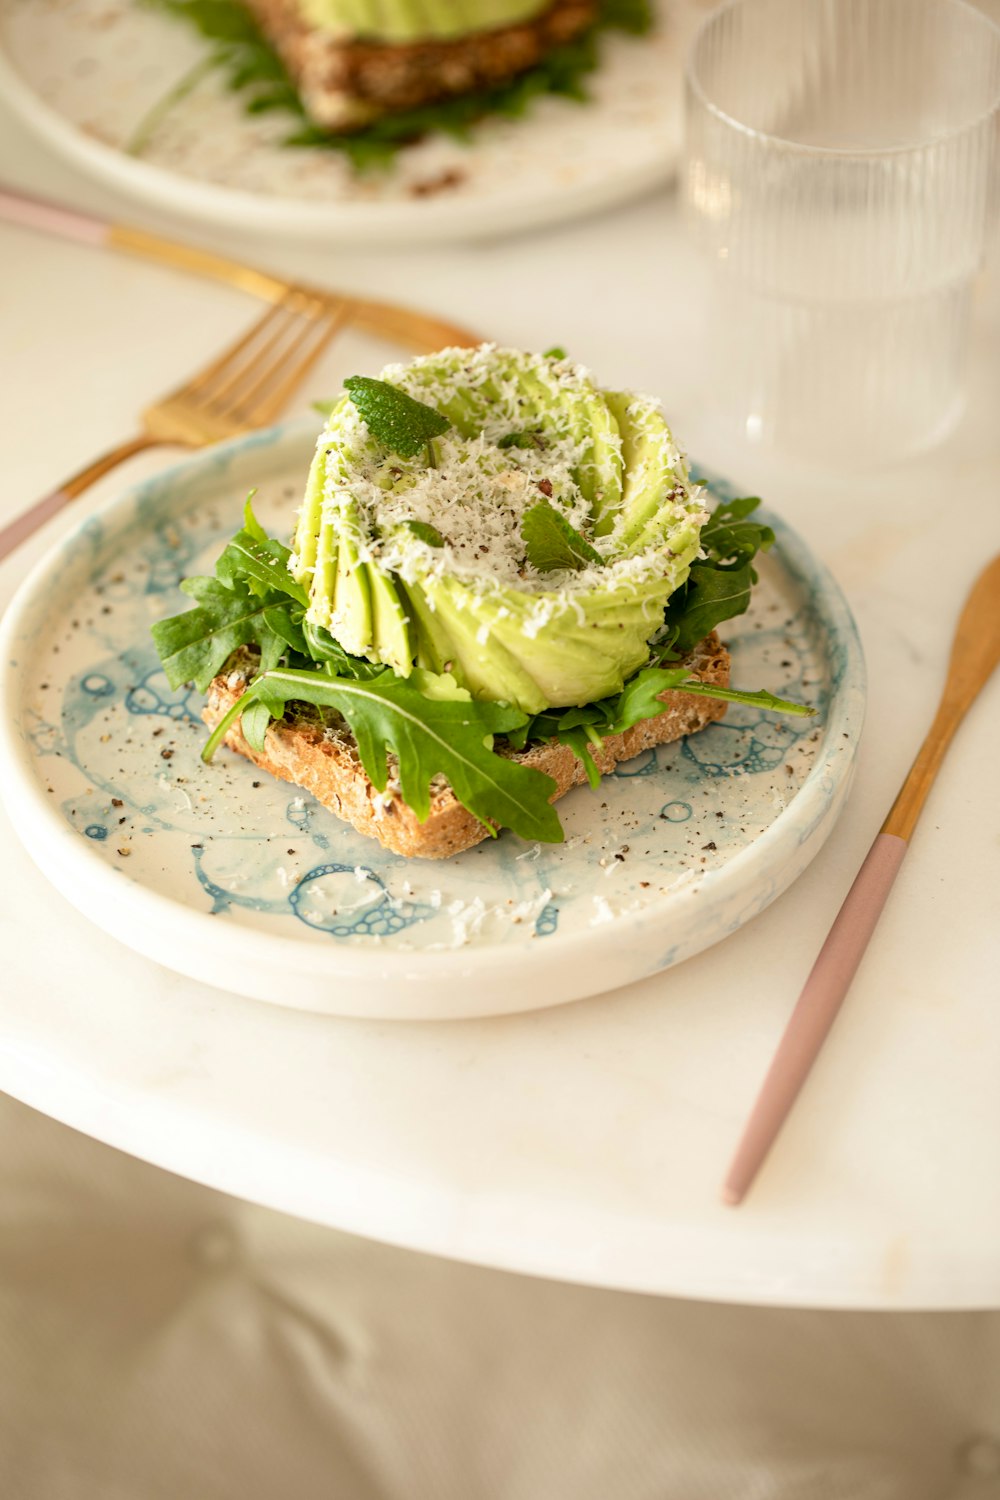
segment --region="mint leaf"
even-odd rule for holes
[[[350,724],[364,769],[378,792],[385,790],[388,780],[388,753],[395,754],[402,798],[422,822],[430,812],[430,782],[439,773],[445,776],[461,804],[493,832],[506,826],[526,839],[561,843],[564,833],[549,800],[556,788],[552,779],[487,749],[489,737],[516,729],[527,717],[519,710],[494,703],[429,698],[389,672],[368,682],[339,679],[318,671],[279,668],[260,674],[215,728],[202,754],[208,761],[237,717],[251,711],[250,729],[262,744],[260,704],[276,719],[290,702],[303,702],[338,711]]]
[[[413,457],[432,439],[446,432],[451,424],[439,412],[383,381],[363,376],[353,376],[344,381],[344,388],[361,415],[370,433],[381,445],[405,458]]]
[[[577,570],[594,564],[603,565],[604,559],[566,519],[563,515],[547,502],[543,501],[527,510],[522,519],[520,533],[526,549],[527,561],[540,572],[559,570]]]

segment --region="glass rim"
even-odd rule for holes
[[[728,112],[710,98],[695,71],[695,54],[708,31],[725,13],[755,4],[758,0],[724,0],[700,24],[688,49],[684,65],[685,83],[708,113],[735,131],[763,145],[773,146],[789,153],[856,161],[862,163],[909,155],[942,145],[975,131],[991,120],[1000,110],[1000,79],[997,84],[993,102],[971,120],[909,144],[892,146],[859,148],[806,144],[747,124]],[[970,0],[928,0],[928,5],[973,17],[1000,50],[1000,25]]]

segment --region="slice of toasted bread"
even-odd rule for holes
[[[352,130],[384,114],[410,110],[440,100],[496,87],[533,67],[553,49],[569,41],[593,24],[598,14],[595,0],[550,0],[530,19],[495,29],[479,30],[445,40],[430,38],[401,44],[339,35],[335,29],[313,26],[296,0],[244,0],[295,83],[311,119],[333,130]]]
[[[244,737],[239,719],[228,731],[224,743],[270,774],[302,787],[333,812],[396,853],[409,857],[444,858],[475,845],[491,831],[460,804],[443,777],[432,784],[430,814],[422,824],[401,798],[391,776],[385,793],[378,793],[360,763],[355,743],[347,724],[338,717],[327,723],[295,712],[293,706],[282,720],[270,723],[262,752],[253,751]],[[643,751],[700,730],[724,715],[725,702],[672,690],[662,695],[665,711],[621,734],[607,738],[593,757],[603,774]],[[583,764],[570,748],[554,743],[538,743],[520,752],[503,751],[521,764],[547,773],[557,783],[553,801],[587,779]],[[202,717],[213,728],[246,688],[256,669],[256,653],[243,649],[230,658],[225,671],[211,683]],[[713,631],[683,662],[700,681],[718,686],[728,685],[730,661],[726,648]]]

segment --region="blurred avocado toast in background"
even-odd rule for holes
[[[300,785],[357,828],[400,854],[445,858],[506,827],[529,840],[560,841],[563,833],[552,800],[644,749],[696,731],[723,715],[727,699],[800,715],[813,711],[766,692],[729,689],[729,657],[714,628],[748,608],[756,553],[772,544],[773,533],[752,519],[757,499],[735,500],[708,511],[654,399],[599,389],[588,372],[556,350],[541,355],[484,346],[446,350],[383,370],[381,378],[352,377],[327,411],[290,548],[261,530],[248,500],[243,525],[219,557],[214,576],[184,580],[196,607],[155,625],[153,638],[172,687],[190,681],[206,694],[207,761],[222,742],[276,775]]]
[[[139,0],[142,4],[170,13],[198,28],[210,50],[195,74],[219,67],[250,113],[286,111],[294,118],[285,145],[325,146],[342,152],[359,168],[390,164],[399,147],[437,130],[464,137],[477,121],[489,115],[522,116],[535,98],[548,94],[586,101],[586,77],[598,66],[601,32],[614,29],[641,36],[653,27],[650,0]],[[162,117],[163,106],[183,96],[186,80],[181,80],[167,100],[158,100],[136,132],[131,149],[140,152],[148,135],[147,122]]]

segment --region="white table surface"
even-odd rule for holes
[[[172,1171],[278,1209],[391,1242],[485,1264],[613,1287],[746,1302],[871,1308],[1000,1306],[1000,808],[995,777],[1000,729],[1000,676],[987,687],[954,746],[859,977],[810,1083],[748,1202],[737,1212],[719,1205],[719,1183],[742,1122],[809,965],[929,722],[945,671],[952,624],[974,573],[1000,546],[996,401],[1000,282],[996,261],[979,286],[970,405],[959,431],[933,455],[869,476],[812,472],[744,449],[713,420],[714,370],[703,340],[705,290],[667,196],[562,230],[472,249],[300,252],[159,222],[79,179],[37,146],[0,110],[0,180],[191,238],[277,269],[429,308],[516,346],[566,345],[606,381],[658,392],[687,451],[768,498],[836,572],[858,618],[871,673],[869,714],[854,791],[842,820],[816,861],[785,897],[722,945],[654,980],[580,1004],[500,1021],[413,1025],[338,1021],[281,1010],[200,986],[139,958],[90,926],[46,884],[0,813],[0,1088],[63,1122]],[[242,295],[134,261],[0,227],[0,293],[4,466],[0,522],[133,429],[136,408],[185,376],[257,314]],[[0,604],[47,545],[104,497],[170,460],[154,452],[104,482],[0,568]],[[359,345],[315,378],[317,395],[375,354]]]

